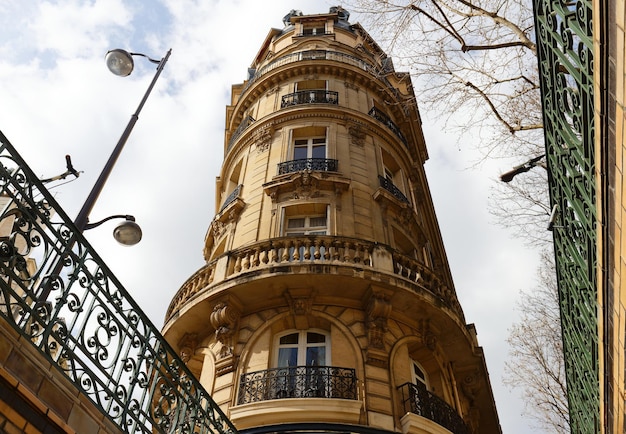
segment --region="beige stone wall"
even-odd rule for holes
[[[97,409],[85,395],[79,392],[75,386],[59,373],[54,366],[41,355],[35,347],[3,320],[0,320],[0,387],[6,386],[23,399],[28,402],[33,412],[51,428],[61,432],[74,433],[91,433],[100,434],[121,432],[114,424],[107,419],[101,411]],[[19,414],[19,410],[15,402],[0,402],[0,430],[17,429],[21,432],[33,433],[42,432],[35,428],[35,422]]]
[[[603,238],[600,231],[598,252],[613,247],[613,269],[606,269],[606,264],[599,263],[599,284],[605,285],[604,273],[612,273],[613,287],[609,289],[612,299],[613,311],[604,310],[604,314],[612,316],[609,320],[613,325],[613,340],[607,342],[603,321],[599,321],[601,344],[608,349],[613,365],[613,370],[609,377],[613,379],[611,386],[601,383],[601,414],[612,414],[613,423],[611,427],[603,426],[604,432],[621,432],[625,422],[626,372],[625,350],[626,346],[626,234],[623,230],[626,224],[626,191],[624,187],[625,176],[626,132],[625,124],[626,102],[626,91],[625,87],[626,73],[624,62],[626,55],[625,42],[626,38],[625,27],[626,16],[624,0],[618,0],[606,6],[600,2],[594,2],[594,29],[601,29],[599,19],[602,7],[614,8],[614,15],[609,12],[609,17],[615,17],[615,23],[610,23],[607,37],[609,50],[609,66],[614,83],[601,82],[598,76],[594,88],[596,99],[596,124],[600,125],[607,113],[602,113],[601,97],[608,98],[609,110],[615,109],[615,119],[608,119],[608,137],[597,135],[597,152],[609,153],[605,156],[614,175],[612,180],[609,173],[601,173],[602,168],[598,168],[598,185],[608,182],[615,184],[609,185],[608,192],[612,197],[603,199],[614,202],[614,215],[601,216],[612,227],[613,239],[609,240]],[[594,36],[596,55],[600,55],[601,32],[596,32]],[[604,391],[605,387],[612,387],[613,402],[606,402]],[[600,367],[601,373],[608,367],[601,351]],[[599,212],[603,212],[605,204],[601,202]],[[605,301],[601,298],[600,303],[606,306]],[[598,291],[602,298],[602,286]],[[603,147],[606,142],[608,147]]]

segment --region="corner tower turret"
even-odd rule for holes
[[[239,430],[247,432],[285,432],[293,430],[426,433],[500,433],[500,429],[484,359],[472,326],[466,324],[452,281],[423,166],[428,157],[410,76],[396,71],[391,60],[358,24],[349,24],[349,13],[337,6],[326,14],[306,15],[294,10],[284,17],[285,28],[270,30],[250,68],[247,81],[233,86],[231,104],[227,107],[223,165],[216,187],[216,215],[209,226],[203,251],[207,264],[188,279],[169,304],[163,334],[185,355],[188,364]]]

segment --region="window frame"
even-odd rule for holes
[[[411,378],[412,384],[418,386],[423,385],[429,391],[429,381],[428,374],[426,370],[420,363],[415,360],[416,359],[410,358],[411,366]],[[420,378],[416,373],[416,367],[422,374],[424,378]]]
[[[282,368],[295,367],[293,366],[279,366],[279,354],[281,348],[293,348],[297,348],[297,361],[295,366],[331,366],[331,337],[330,332],[320,329],[310,328],[312,329],[300,330],[292,329],[284,331],[275,335],[273,349],[273,362],[272,364],[274,368]],[[324,336],[325,340],[323,345],[315,345],[311,344],[310,346],[323,346],[325,350],[325,360],[323,365],[308,365],[306,359],[307,349],[310,345],[307,341],[307,333],[316,333]],[[291,334],[298,334],[298,342],[295,344],[280,344],[280,339]],[[304,359],[304,364],[299,363]]]

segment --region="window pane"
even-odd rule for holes
[[[294,160],[302,159],[306,159],[307,157],[307,147],[305,146],[295,146],[294,149]]]
[[[286,335],[280,338],[280,343],[281,345],[286,344],[297,344],[298,342],[298,333],[294,333],[292,334]]]
[[[312,149],[312,158],[325,158],[326,156],[325,145],[314,145]]]
[[[305,218],[292,218],[288,220],[288,228],[292,229],[295,228],[304,228],[305,226]]]
[[[297,358],[298,348],[280,348],[278,356],[278,368],[286,367],[290,367],[297,366]]]
[[[312,332],[308,332],[307,335],[307,343],[324,343],[326,339],[325,335],[317,333]]]
[[[316,346],[314,347],[308,347],[306,353],[306,366],[325,366],[326,358],[326,350],[325,346]]]
[[[323,217],[311,217],[309,227],[313,228],[322,227],[326,227],[326,216],[321,216]]]

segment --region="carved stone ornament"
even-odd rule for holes
[[[180,341],[179,340],[178,347],[180,348],[179,355],[183,361],[183,362],[188,363],[193,356],[196,350],[197,346],[197,334],[190,334],[186,333]]]
[[[241,314],[239,309],[228,302],[218,302],[214,307],[210,317],[210,323],[215,329],[216,340],[222,344],[222,346],[218,354],[218,360],[233,355],[233,337],[237,329],[239,319]]]
[[[291,313],[293,316],[296,329],[303,330],[309,328],[308,316],[311,314],[312,310],[313,300],[315,292],[307,288],[302,289],[293,289],[285,291],[284,296],[289,306]]]
[[[306,171],[300,172],[300,176],[294,180],[293,184],[294,186],[293,199],[306,199],[318,197],[320,196],[319,186],[319,180],[315,177],[311,176],[311,171]]]
[[[258,129],[255,133],[254,139],[257,147],[257,152],[261,153],[267,151],[270,147],[272,140],[274,131],[273,127],[269,126],[265,126],[265,127]]]
[[[364,147],[366,135],[365,132],[360,124],[352,124],[348,129],[350,136],[350,143],[360,147]]]
[[[384,339],[385,335],[388,330],[387,321],[390,315],[392,308],[390,301],[390,295],[382,291],[372,291],[366,306],[366,324],[368,332],[368,339],[370,347],[383,350],[385,349]]]
[[[418,324],[418,330],[422,336],[422,340],[425,346],[431,351],[435,351],[437,343],[437,337],[435,333],[431,328],[429,319],[421,319]]]

